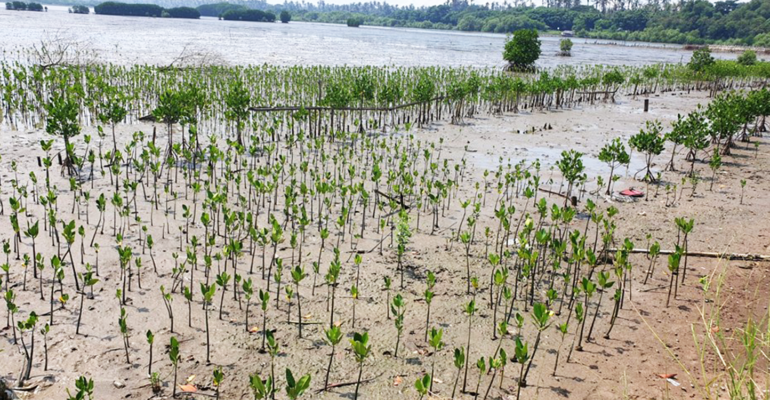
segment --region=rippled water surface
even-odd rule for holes
[[[97,52],[101,60],[124,64],[137,63],[168,64],[187,49],[205,53],[220,64],[329,65],[382,65],[423,66],[427,65],[496,67],[505,65],[501,57],[505,36],[497,34],[373,27],[351,28],[341,25],[293,22],[288,24],[221,21],[214,18],[191,20],[68,14],[66,7],[50,6],[48,12],[19,12],[0,10],[0,49],[10,58],[15,49],[35,45],[47,38],[62,37],[78,41]],[[688,61],[691,53],[676,46],[617,45],[574,38],[573,57],[556,57],[560,38],[542,37],[542,57],[537,64],[543,67],[552,67],[562,63],[627,65],[651,63]]]

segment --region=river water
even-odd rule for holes
[[[192,20],[69,14],[64,6],[48,6],[49,12],[19,12],[0,10],[0,50],[7,59],[14,57],[18,49],[27,48],[53,38],[62,38],[79,43],[97,54],[100,61],[122,64],[144,63],[166,65],[183,53],[198,52],[218,63],[233,65],[259,64],[294,65],[458,66],[503,67],[502,51],[506,35],[484,33],[373,27],[351,28],[341,25],[295,22],[287,24],[226,21],[203,17],[199,20]],[[542,54],[537,66],[552,67],[562,64],[636,65],[662,62],[673,63],[688,61],[692,52],[679,47],[638,43],[615,43],[592,40],[574,39],[573,57],[558,57],[559,37],[542,37]]]

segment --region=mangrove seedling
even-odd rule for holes
[[[149,346],[149,359],[148,372],[148,376],[152,376],[153,350],[154,336],[153,331],[149,330],[146,332],[146,336],[147,342]]]
[[[395,347],[394,356],[396,358],[398,358],[398,351],[401,337],[403,332],[404,326],[405,302],[401,294],[397,294],[394,298],[391,307],[391,311],[394,316],[394,323],[397,330],[397,339]]]
[[[432,384],[433,378],[432,380],[432,375],[426,374],[419,378],[415,381],[415,388],[420,395],[419,399],[422,400],[425,395],[432,391],[430,387]]]
[[[222,382],[224,378],[224,374],[223,374],[221,366],[218,367],[213,370],[213,385],[216,387],[215,392],[216,398],[219,399],[220,395],[220,391]]]
[[[262,339],[261,352],[265,352],[266,334],[267,330],[266,329],[266,320],[267,316],[266,314],[269,303],[269,292],[260,289],[259,296],[261,304],[261,308],[263,316]]]
[[[601,150],[598,157],[600,161],[604,162],[610,166],[610,174],[608,180],[608,185],[605,194],[610,196],[612,189],[612,184],[614,181],[614,170],[617,166],[628,165],[630,161],[630,157],[626,150],[620,138],[615,138],[614,140],[604,146]]]
[[[467,384],[467,380],[468,368],[470,353],[471,336],[472,322],[472,318],[477,309],[475,304],[475,300],[471,300],[464,308],[464,312],[468,317],[468,326],[467,343],[465,353],[465,366],[462,392],[466,393]]]
[[[87,396],[88,400],[92,400],[93,398],[94,383],[92,379],[88,379],[84,376],[81,376],[76,380],[75,385],[77,391],[74,396],[71,393],[67,387],[67,392],[68,400],[85,400]]]
[[[427,279],[427,287],[424,293],[424,297],[427,307],[426,321],[425,336],[425,341],[428,341],[428,334],[430,319],[430,309],[433,298],[435,294],[432,290],[435,286],[436,280],[435,274],[431,271],[428,271],[426,281]]]
[[[271,375],[267,377],[266,381],[262,380],[258,373],[250,374],[250,387],[255,400],[264,400],[271,396],[273,390],[273,383]]]
[[[208,285],[201,282],[200,285],[201,292],[203,296],[203,302],[205,318],[206,332],[206,362],[210,364],[210,344],[209,321],[208,314],[209,306],[212,302],[214,295],[216,291],[216,285]]]
[[[353,350],[356,361],[359,363],[359,371],[353,400],[357,400],[363,369],[363,364],[365,360],[371,352],[371,347],[368,343],[369,337],[367,332],[362,334],[355,332],[353,339],[350,339],[350,343]]]
[[[561,324],[557,325],[557,328],[561,334],[560,342],[556,352],[556,357],[552,374],[552,376],[555,376],[557,370],[559,357],[560,355],[560,351],[563,345],[564,339],[568,331],[569,326],[566,322]]]
[[[290,400],[295,400],[301,396],[309,387],[311,378],[310,374],[303,375],[299,380],[295,380],[294,376],[289,368],[286,369],[286,380],[287,384],[285,389]]]
[[[130,333],[127,324],[127,317],[125,308],[121,307],[121,314],[119,320],[119,326],[121,334],[123,341],[125,351],[127,363],[130,364],[129,353],[129,337]]]
[[[432,358],[431,372],[431,376],[434,376],[435,366],[435,360],[436,354],[443,348],[445,344],[441,341],[443,334],[443,329],[436,330],[435,328],[432,328],[430,334],[429,344],[434,350]],[[431,379],[430,387],[430,391],[433,392],[432,381]]]
[[[456,378],[454,384],[451,398],[454,399],[456,391],[457,385],[459,381],[460,374],[465,363],[465,354],[464,350],[461,346],[460,348],[454,348],[454,365],[457,370]]]
[[[179,351],[179,343],[175,336],[170,338],[169,357],[172,363],[173,369],[174,378],[173,389],[173,393],[172,397],[176,397],[177,380],[178,372],[178,364],[181,359]]]
[[[343,336],[339,326],[334,326],[330,328],[325,330],[326,341],[332,346],[332,350],[330,355],[329,362],[327,369],[324,386],[322,390],[326,391],[328,387],[328,383],[331,370],[336,347],[340,342]]]
[[[298,311],[298,320],[299,338],[302,338],[302,324],[303,326],[301,307],[301,298],[299,288],[301,282],[307,275],[304,269],[300,266],[296,266],[291,272],[292,279],[296,287],[296,291]]]
[[[643,153],[645,157],[645,174],[643,180],[652,183],[656,182],[655,177],[651,170],[654,157],[661,154],[664,149],[665,141],[665,137],[661,135],[662,127],[660,121],[646,121],[646,129],[642,129],[639,133],[633,136],[629,140],[629,146],[633,149]]]

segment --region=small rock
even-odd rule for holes
[[[120,380],[115,380],[113,383],[113,384],[116,388],[121,389],[125,387],[126,386],[124,382]]]

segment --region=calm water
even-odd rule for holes
[[[44,39],[58,36],[81,42],[98,53],[101,60],[124,64],[137,63],[168,64],[187,48],[206,53],[221,64],[336,65],[384,65],[421,66],[428,65],[494,67],[505,65],[501,58],[505,35],[495,34],[371,27],[351,28],[341,25],[294,22],[288,24],[221,21],[211,17],[198,20],[168,19],[69,14],[66,7],[50,6],[48,13],[0,11],[0,49],[8,56],[13,50],[38,44]],[[543,67],[552,67],[561,63],[578,64],[608,64],[613,65],[687,61],[692,53],[673,46],[646,47],[598,44],[593,40],[574,39],[573,57],[557,57],[559,37],[542,37],[542,57],[537,64]]]

